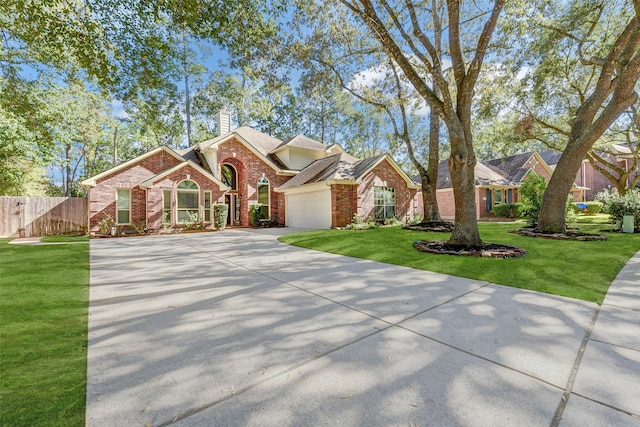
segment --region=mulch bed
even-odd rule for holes
[[[403,228],[408,230],[430,232],[452,232],[454,227],[454,223],[442,221],[440,222],[423,222],[416,224],[408,225],[404,225]]]
[[[531,228],[521,228],[519,229],[509,230],[509,233],[517,234],[522,236],[529,237],[559,240],[593,241],[604,241],[609,240],[607,236],[597,234],[580,232],[581,231],[568,231],[564,233],[551,233],[541,232]]]
[[[419,251],[434,254],[446,255],[467,256],[490,258],[509,258],[525,256],[526,252],[525,248],[489,243],[485,243],[479,246],[468,246],[452,245],[445,241],[417,241],[412,244]]]

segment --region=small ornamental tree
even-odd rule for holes
[[[260,219],[261,219],[261,209],[263,205],[264,204],[258,203],[251,203],[249,206],[249,211],[251,223],[253,227],[258,227]]]
[[[214,204],[213,207],[214,213],[213,211],[214,217],[214,225],[216,229],[220,230],[224,228],[227,222],[228,210],[229,205],[225,204]]]
[[[521,213],[522,217],[526,218],[531,225],[536,225],[538,221],[544,193],[547,187],[547,183],[544,177],[535,173],[529,173],[520,188],[521,204]]]

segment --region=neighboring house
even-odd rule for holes
[[[349,155],[338,145],[328,146],[303,136],[282,141],[248,127],[242,127],[233,131],[224,128],[224,123],[229,123],[229,117],[222,114],[223,134],[184,150],[160,147],[81,182],[89,191],[89,211],[90,231],[98,231],[100,221],[110,215],[121,229],[142,225],[149,229],[159,229],[165,226],[180,227],[197,215],[208,227],[213,219],[212,204],[223,203],[228,205],[228,226],[250,226],[249,207],[252,203],[262,203],[262,216],[282,225],[310,228],[342,227],[352,221],[353,215],[371,216],[380,221],[390,217],[406,220],[414,211],[413,199],[419,187],[397,165],[389,155],[383,155],[365,159],[357,159]]]
[[[640,160],[630,147],[626,144],[612,144],[604,151],[598,151],[596,154],[607,162],[625,172],[632,171],[626,179],[626,184],[627,188],[632,185],[637,175],[640,174]],[[589,188],[585,192],[585,196],[587,200],[591,200],[598,193],[606,189],[616,188],[615,186],[605,175],[595,168],[589,160],[585,159],[582,164],[576,180],[576,184]],[[608,164],[599,162],[599,166],[607,169],[615,178],[623,176],[619,172],[615,170]],[[635,166],[635,173],[633,170]]]
[[[548,164],[549,160],[555,166],[557,160],[553,151],[546,151],[541,153],[531,152],[485,161],[479,161],[476,165],[475,170],[476,214],[478,219],[493,216],[491,212],[494,205],[505,203],[514,203],[520,200],[519,189],[527,174],[534,172],[545,177],[548,183],[554,168]],[[440,213],[443,218],[454,218],[455,212],[454,197],[450,174],[448,168],[448,159],[439,164],[437,190],[437,197]],[[575,201],[583,201],[585,188],[573,185],[572,192]],[[414,201],[421,212],[422,206],[422,200],[420,196]],[[414,181],[419,181],[419,177],[415,177]]]

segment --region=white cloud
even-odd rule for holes
[[[129,119],[130,115],[126,112],[123,104],[122,101],[115,99],[117,100],[112,100],[111,104],[112,110],[112,115],[117,118],[122,119]]]

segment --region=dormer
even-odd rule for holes
[[[290,170],[301,170],[315,161],[329,156],[326,145],[302,135],[299,135],[287,141],[286,141],[275,149],[270,152],[277,157]]]

